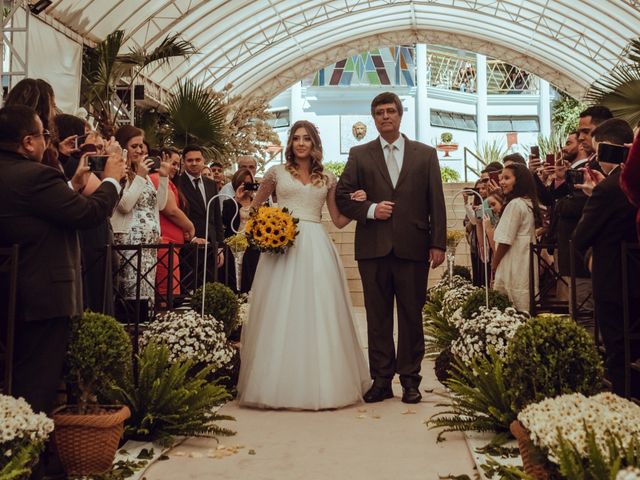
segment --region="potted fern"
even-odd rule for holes
[[[87,312],[72,324],[71,335],[67,357],[69,390],[77,399],[77,404],[63,406],[53,413],[53,418],[55,426],[54,437],[61,462],[68,475],[90,475],[104,473],[110,469],[124,428],[124,421],[131,415],[127,406],[98,405],[96,397],[124,375],[131,362],[132,349],[130,340],[122,325],[113,318],[99,313]]]
[[[126,404],[130,407],[132,414],[127,423],[125,430],[125,438],[135,440],[155,442],[167,447],[172,444],[175,436],[214,437],[222,435],[234,435],[233,431],[219,426],[213,423],[222,420],[235,420],[231,417],[219,414],[217,409],[230,398],[225,388],[216,381],[212,382],[207,379],[214,365],[200,367],[194,373],[195,363],[193,359],[181,357],[171,361],[172,354],[167,344],[158,344],[152,339],[143,349],[139,357],[137,372],[130,372],[108,392],[109,398],[116,402]]]

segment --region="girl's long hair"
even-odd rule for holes
[[[324,168],[322,163],[323,155],[321,140],[317,128],[310,122],[305,120],[301,120],[294,123],[290,131],[285,152],[285,157],[286,161],[285,168],[294,177],[299,177],[297,170],[297,164],[295,160],[295,156],[293,150],[293,137],[296,131],[300,128],[304,128],[310,137],[312,142],[311,159],[311,168],[310,175],[311,183],[315,186],[321,186],[326,184],[328,179],[327,175],[323,173]]]
[[[503,168],[512,171],[515,178],[515,182],[513,186],[512,191],[505,195],[505,202],[503,203],[502,214],[510,201],[516,198],[523,198],[531,200],[536,228],[542,226],[542,213],[539,204],[536,187],[533,175],[525,165],[513,163]]]

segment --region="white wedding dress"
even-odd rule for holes
[[[239,405],[266,408],[283,408],[313,410],[336,408],[359,402],[371,382],[364,356],[356,334],[353,311],[341,262],[335,247],[321,223],[321,210],[330,189],[335,189],[336,178],[329,173],[329,185],[320,187],[310,184],[304,185],[287,171],[283,164],[271,168],[267,173],[256,196],[255,205],[266,201],[275,189],[279,208],[287,207],[294,217],[300,220],[298,224],[299,233],[293,246],[284,254],[263,253],[260,257],[251,292],[249,318],[242,331],[241,364],[238,386]]]

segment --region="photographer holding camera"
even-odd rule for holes
[[[72,190],[62,172],[41,163],[50,135],[33,109],[24,106],[14,105],[0,110],[0,247],[8,247],[19,244],[18,292],[16,307],[16,320],[13,395],[23,398],[38,412],[50,413],[62,375],[71,319],[81,316],[83,311],[80,250],[78,243],[78,230],[94,227],[105,221],[117,203],[120,189],[119,181],[125,174],[124,162],[118,153],[111,155],[106,163],[101,184],[91,196],[83,196]],[[0,280],[0,292],[8,292],[8,279],[4,275]],[[0,310],[7,312],[6,295],[0,295]],[[78,169],[80,177],[87,176],[90,169],[82,164]]]
[[[573,241],[577,251],[585,258],[591,267],[595,316],[606,350],[606,368],[615,393],[624,395],[624,372],[625,368],[623,324],[623,304],[628,301],[630,308],[630,326],[632,337],[639,331],[640,311],[640,285],[635,284],[629,285],[629,300],[622,297],[622,285],[621,243],[626,242],[635,243],[635,208],[629,201],[620,187],[621,162],[626,158],[625,144],[633,141],[633,132],[625,121],[618,119],[610,119],[599,125],[592,133],[594,150],[598,155],[598,161],[606,177],[596,185],[584,208],[582,216],[573,234]],[[631,361],[640,357],[640,342],[631,339]],[[632,381],[632,392],[636,397],[640,392],[640,383]]]
[[[240,232],[244,231],[246,223],[249,219],[251,205],[255,191],[257,191],[259,184],[255,182],[251,170],[241,167],[233,176],[231,182],[235,195],[233,199],[228,199],[223,202],[222,218],[225,238],[235,235],[235,231]],[[235,261],[230,252],[226,255],[227,261],[225,265],[226,277],[225,283],[235,291],[242,293],[248,293],[252,285],[260,254],[259,250],[251,246],[244,252],[241,264],[242,273],[240,285],[236,285]],[[238,214],[234,219],[236,205]]]

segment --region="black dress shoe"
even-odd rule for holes
[[[374,385],[364,394],[363,398],[366,403],[373,403],[380,402],[386,399],[393,398],[393,393],[391,387],[382,387]]]
[[[415,404],[420,402],[422,398],[422,395],[417,387],[407,387],[403,389],[402,402],[411,404]]]

